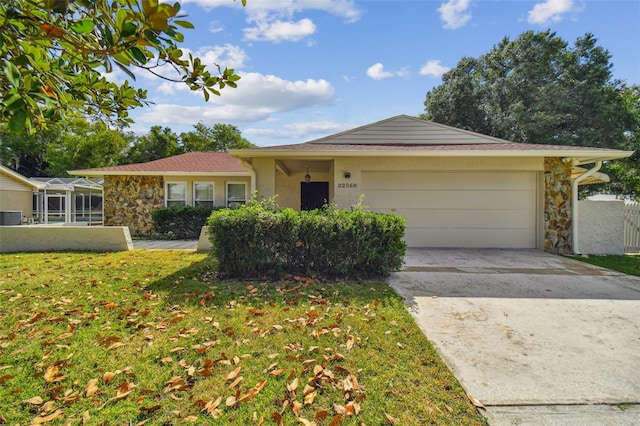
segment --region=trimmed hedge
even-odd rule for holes
[[[309,275],[365,277],[384,276],[401,268],[406,247],[403,237],[406,226],[404,218],[394,214],[367,213],[357,206],[353,211],[341,210],[332,207],[322,210],[297,212],[291,209],[277,209],[268,201],[254,203],[234,209],[217,211],[212,214],[208,221],[212,250],[218,259],[220,274],[230,277],[259,277],[263,276],[278,277],[288,273]]]
[[[206,224],[213,211],[223,209],[224,207],[183,206],[182,206],[160,208],[152,211],[153,226],[156,233],[166,237],[178,239],[198,239],[200,235],[202,226]]]

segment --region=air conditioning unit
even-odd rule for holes
[[[0,226],[8,226],[21,225],[22,221],[22,211],[0,211]]]

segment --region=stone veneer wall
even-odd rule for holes
[[[105,225],[112,226],[127,226],[132,236],[145,236],[153,233],[153,226],[151,212],[155,209],[163,207],[164,199],[164,189],[162,176],[105,176],[104,185],[104,215]]]
[[[545,170],[544,219],[544,250],[556,254],[565,254],[572,253],[571,240],[571,230],[572,222],[571,218],[572,186],[571,173],[572,165],[564,163],[561,158],[545,158],[544,166]]]

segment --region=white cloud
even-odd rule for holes
[[[355,0],[255,0],[249,2],[244,9],[247,14],[252,17],[270,15],[276,15],[280,17],[287,16],[293,16],[293,14],[307,10],[320,10],[343,18],[348,22],[354,22],[360,19],[362,12],[356,5]],[[240,0],[235,1],[227,0],[183,0],[183,3],[187,3],[196,4],[207,9],[212,9],[218,7],[234,7],[239,9],[243,9],[242,5]]]
[[[544,2],[536,4],[528,13],[527,22],[531,24],[545,25],[552,22],[558,22],[562,20],[565,14],[576,11],[578,10],[573,0],[545,0]]]
[[[440,60],[429,60],[422,66],[419,72],[422,75],[427,75],[432,76],[439,77],[452,68],[443,66]]]
[[[305,122],[291,123],[275,129],[269,128],[250,128],[243,130],[243,135],[250,140],[265,140],[270,141],[268,145],[274,145],[278,143],[273,140],[283,140],[285,144],[292,141],[301,142],[310,140],[353,128],[353,125],[345,123],[338,123],[326,121],[319,121],[317,122]]]
[[[245,29],[245,39],[254,41],[266,41],[279,42],[284,40],[289,41],[297,41],[315,33],[316,27],[314,23],[309,19],[305,18],[296,22],[288,22],[277,20],[271,22],[260,20],[255,27]]]
[[[396,71],[385,71],[383,63],[377,63],[367,68],[366,75],[375,80],[381,80],[386,78],[397,77],[408,77],[409,73],[408,69],[404,68]]]
[[[218,21],[211,21],[209,24],[209,32],[216,34],[221,32],[224,31],[224,26]]]
[[[469,9],[471,0],[449,0],[443,4],[436,10],[440,13],[440,17],[444,24],[444,29],[456,29],[466,25],[471,18],[471,13],[466,12]]]
[[[240,73],[241,78],[236,89],[225,88],[220,97],[212,96],[207,104],[202,106],[187,106],[159,103],[149,106],[137,121],[143,122],[169,124],[194,124],[200,121],[206,122],[217,121],[246,122],[254,122],[268,119],[272,114],[287,112],[308,107],[328,104],[333,102],[335,89],[325,80],[288,81],[272,75],[264,75],[256,73]],[[203,96],[198,92],[191,92],[199,96]]]

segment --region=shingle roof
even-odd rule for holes
[[[469,155],[476,156],[538,156],[579,157],[586,161],[593,158],[602,159],[623,158],[629,156],[631,152],[612,149],[572,146],[520,143],[513,142],[404,115],[400,115],[391,118],[325,137],[298,144],[264,147],[230,151],[234,155],[244,158],[277,154],[281,156],[292,156],[299,155],[316,156],[337,155],[341,156],[350,155],[394,156],[403,155],[446,156],[446,155],[459,156]]]
[[[225,152],[191,152],[166,158],[143,163],[76,170],[68,171],[73,175],[121,175],[125,174],[132,175],[143,174],[147,175],[152,174],[237,174],[244,174],[249,175],[249,173],[240,166],[239,162],[236,158]]]

